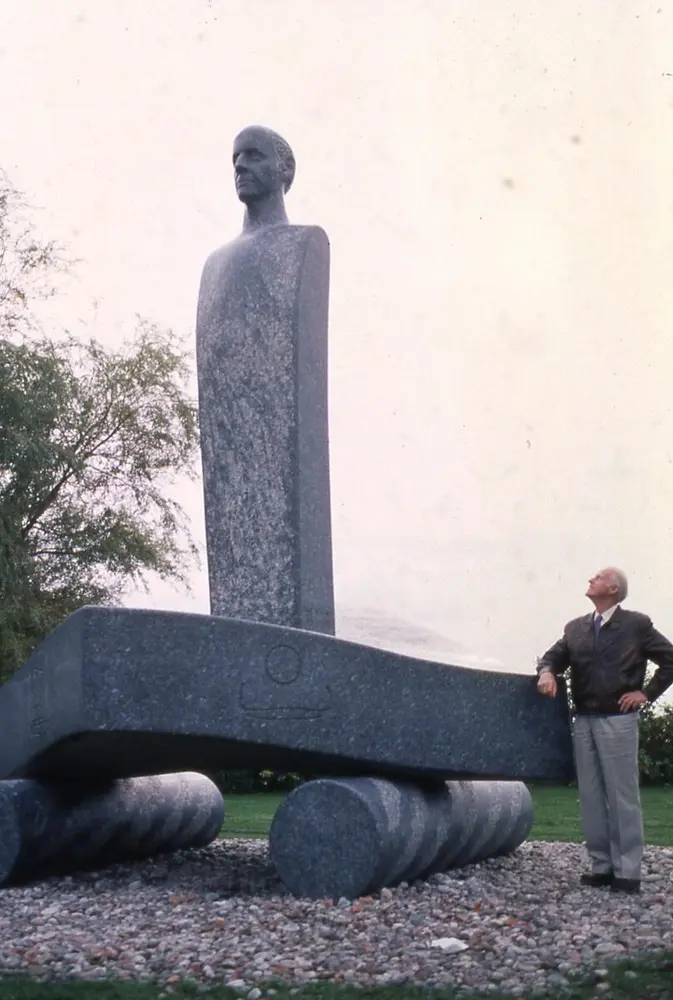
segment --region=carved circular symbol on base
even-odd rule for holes
[[[276,647],[269,652],[266,659],[266,672],[270,679],[279,684],[290,684],[297,679],[301,671],[301,659],[297,651],[291,647],[284,645]]]

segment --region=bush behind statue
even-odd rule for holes
[[[237,770],[227,770],[208,775],[223,795],[244,794],[250,794],[264,792],[290,792],[308,777],[293,773],[281,773],[268,770],[255,771]]]
[[[667,704],[660,706],[645,705],[641,710],[640,717],[639,763],[641,782],[645,785],[673,785],[673,705]]]

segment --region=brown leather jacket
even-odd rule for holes
[[[654,628],[651,620],[647,615],[618,607],[595,639],[593,613],[571,621],[565,627],[563,635],[544,655],[539,662],[538,671],[551,670],[557,677],[570,668],[571,691],[576,710],[580,714],[619,714],[619,698],[627,692],[643,690],[647,662],[652,661],[660,667],[643,691],[651,702],[660,696],[673,682],[673,644]]]

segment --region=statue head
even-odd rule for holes
[[[249,207],[265,200],[278,201],[282,204],[284,194],[290,189],[295,173],[295,159],[289,144],[278,134],[267,128],[254,126],[244,129],[234,140],[233,159],[236,190],[240,200]]]

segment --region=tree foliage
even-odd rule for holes
[[[42,332],[32,307],[37,299],[53,293],[65,261],[57,244],[39,242],[21,218],[21,201],[8,183],[0,177],[0,681],[10,675],[36,643],[72,611],[84,604],[117,602],[126,587],[143,582],[150,571],[165,579],[184,580],[186,568],[196,553],[182,509],[169,492],[177,474],[193,475],[198,440],[196,407],[188,392],[190,370],[187,357],[171,333],[139,319],[133,340],[111,351],[92,338],[84,342],[66,334],[55,340]]]
[[[11,184],[5,173],[0,169],[0,334],[4,337],[15,335],[21,336],[37,328],[33,307],[36,301],[56,295],[60,278],[71,263],[65,255],[63,246],[54,241],[45,242],[38,239],[27,216],[25,203],[21,195]]]

